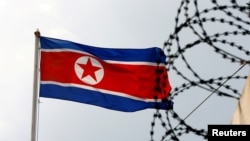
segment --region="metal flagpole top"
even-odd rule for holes
[[[39,38],[41,34],[40,33],[39,29],[37,29],[34,33],[37,38]]]

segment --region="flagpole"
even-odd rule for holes
[[[37,139],[37,114],[38,116],[37,112],[38,110],[37,106],[38,100],[38,70],[39,68],[38,63],[39,65],[38,59],[39,43],[40,33],[38,29],[34,34],[35,34],[35,47],[34,64],[34,70],[33,87],[33,94],[32,111],[32,117],[31,134],[31,141],[36,141]]]

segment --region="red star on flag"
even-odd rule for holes
[[[76,63],[84,70],[81,77],[82,78],[83,78],[89,75],[90,76],[95,80],[97,81],[96,77],[95,72],[103,68],[95,66],[94,66],[91,61],[89,57],[86,64],[84,64]]]

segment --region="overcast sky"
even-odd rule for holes
[[[54,37],[90,45],[114,48],[152,47],[153,46],[163,47],[163,44],[174,30],[175,19],[177,10],[180,4],[180,0],[159,0],[155,1],[149,0],[126,0],[122,1],[112,0],[75,0],[71,1],[61,0],[0,0],[0,16],[1,20],[0,27],[0,107],[0,141],[30,141],[31,131],[31,121],[33,86],[34,52],[34,33],[38,28],[43,36]],[[132,113],[127,113],[109,110],[95,106],[60,100],[41,98],[40,102],[38,137],[39,141],[123,141],[146,141],[150,140],[150,136],[151,124],[155,110],[150,109]],[[212,96],[209,100],[190,117],[185,121],[196,128],[202,128],[207,129],[207,124],[229,124],[237,101],[234,99]],[[197,49],[189,52],[187,54],[193,65],[204,77],[210,77],[229,76],[239,68],[239,64],[231,65],[230,61],[223,61],[222,57],[218,55],[214,55],[212,50]],[[195,108],[209,93],[203,95],[201,90],[195,91],[188,91],[183,97],[179,96],[174,102],[174,110],[183,118]],[[165,131],[161,126],[159,121],[156,121],[154,140],[160,140]],[[169,72],[170,81],[173,88],[183,83],[181,79],[178,79],[175,73]],[[232,85],[240,92],[243,87],[244,81],[237,82],[227,82]],[[244,44],[245,49],[249,50],[249,40],[238,38],[237,41]],[[237,74],[240,75],[248,75],[249,70],[249,66],[247,66]],[[182,139],[186,140],[188,138],[197,140],[202,140],[202,138],[191,135]],[[185,34],[183,41],[191,40],[191,34]],[[220,28],[210,26],[209,33]],[[203,0],[200,7],[206,7],[210,2],[205,3]],[[207,53],[204,51],[211,51],[211,54]],[[183,72],[185,72],[185,66],[183,66]],[[193,95],[198,93],[202,96]]]

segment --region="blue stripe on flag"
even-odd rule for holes
[[[66,87],[53,84],[41,84],[40,87],[40,96],[43,97],[59,99],[67,100],[77,102],[94,105],[102,107],[109,109],[121,111],[126,112],[133,112],[149,108],[156,108],[156,106],[160,109],[165,109],[172,108],[173,105],[172,101],[166,102],[167,101],[161,102],[148,102],[136,100],[124,97],[117,96],[103,93],[95,91],[84,89],[73,87]]]
[[[140,49],[130,49],[112,48],[108,48],[96,47],[77,43],[69,41],[58,39],[46,37],[40,37],[41,48],[44,49],[70,49],[74,50],[87,52],[103,60],[124,61],[139,61],[144,62],[161,63],[165,63],[166,59],[166,57],[162,51],[162,49],[157,47],[153,47]]]

